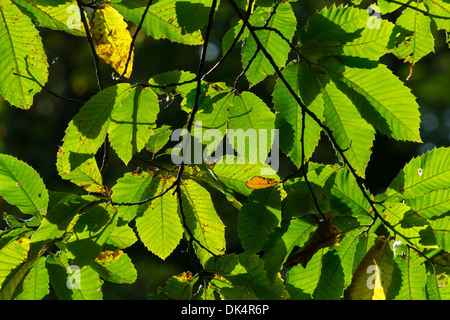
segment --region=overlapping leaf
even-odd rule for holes
[[[348,59],[343,63],[337,59],[325,58],[320,61],[321,65],[338,87],[342,91],[350,98],[364,119],[374,127],[379,132],[397,140],[403,140],[421,142],[419,129],[420,125],[420,118],[419,107],[414,96],[411,92],[386,66],[375,63],[366,63],[364,60]]]
[[[132,283],[136,281],[137,277],[137,272],[135,268],[127,254],[122,251],[119,249],[115,251],[106,251],[101,253],[95,260],[95,264],[92,265],[93,269],[97,271],[102,278],[108,281],[115,283]]]
[[[394,259],[394,266],[391,286],[389,290],[387,298],[389,299],[402,300],[424,300],[426,297],[425,288],[427,281],[427,277],[425,267],[423,260],[417,253],[409,249],[406,257],[398,256]]]
[[[290,3],[283,3],[278,5],[274,14],[271,13],[271,8],[258,7],[255,11],[262,10],[264,19],[259,19],[255,26],[272,28],[277,30],[283,35],[284,39],[275,31],[268,29],[257,30],[256,35],[260,41],[272,57],[279,68],[283,68],[286,63],[290,49],[289,43],[285,39],[291,41],[296,29],[296,19]],[[269,75],[273,74],[275,70],[261,51],[258,52],[253,60],[252,59],[257,51],[257,43],[252,37],[248,37],[242,49],[242,64],[244,68],[248,68],[246,76],[251,86],[256,84],[263,80]],[[250,66],[247,65],[251,62]],[[257,15],[256,11],[254,14]]]
[[[385,300],[391,283],[394,263],[393,260],[393,255],[389,240],[388,240],[381,236],[376,239],[375,243],[365,255],[363,259],[362,259],[354,273],[351,284],[349,288],[349,298],[355,300]]]
[[[192,15],[192,10],[184,11],[180,10],[180,1],[170,0],[160,1],[151,5],[148,11],[142,26],[143,30],[149,35],[156,39],[164,38],[176,42],[189,45],[198,45],[203,43],[203,39],[200,31],[196,30],[186,30],[186,23],[193,17],[199,19],[204,17],[205,11],[202,12],[203,17]],[[113,4],[114,8],[126,18],[138,25],[140,22],[147,4],[146,0],[134,0],[121,3]],[[191,9],[204,9],[204,4],[200,1],[189,1],[182,4]],[[197,21],[193,26],[198,27],[202,24]]]
[[[184,180],[182,191],[182,202],[184,214],[186,221],[186,225],[194,238],[200,243],[202,247],[197,243],[194,243],[197,249],[197,254],[203,263],[211,256],[210,251],[215,255],[220,255],[224,253],[226,248],[225,233],[225,226],[217,214],[209,192],[193,180]],[[207,252],[204,248],[208,249],[210,252]]]
[[[391,51],[397,56],[407,62],[411,63],[412,67],[423,57],[432,52],[434,52],[434,38],[431,32],[431,20],[429,16],[423,13],[426,9],[423,3],[419,3],[419,1],[412,1],[411,5],[405,9],[397,20],[393,32],[397,37],[390,43]],[[412,73],[412,69],[411,67],[410,77]]]
[[[109,87],[95,95],[82,107],[69,124],[64,139],[63,150],[73,153],[88,154],[94,155],[103,143],[108,132],[111,144],[121,159],[127,164],[130,160],[132,155],[142,150],[153,132],[157,115],[159,108],[157,96],[150,88],[141,89],[138,87],[123,83]],[[73,170],[70,166],[66,171]]]
[[[301,107],[290,93],[284,84],[278,79],[273,95],[274,108],[277,112],[276,117],[276,127],[279,131],[280,148],[282,152],[289,156],[296,166],[301,167],[302,159],[306,160],[310,158],[319,141],[321,129],[319,125],[308,116],[303,120]],[[322,97],[318,94],[320,89],[315,81],[312,81],[313,77],[312,73],[306,64],[302,62],[298,63],[292,62],[283,70],[283,75],[290,86],[308,109],[314,113],[319,119],[323,119],[323,102]],[[304,134],[304,154],[302,154],[302,131]],[[303,122],[305,123],[304,129]]]
[[[368,11],[350,6],[348,7],[338,7],[333,4],[330,8],[326,7],[319,12],[315,14],[308,20],[308,24],[301,31],[300,36],[302,40],[301,49],[309,57],[316,59],[320,57],[331,55],[337,55],[352,56],[366,58],[377,61],[382,55],[387,54],[387,46],[394,26],[392,23],[376,15],[372,17],[368,16]],[[371,19],[375,19],[375,25],[371,25]]]
[[[117,213],[115,209],[109,205],[102,204],[93,207],[88,210],[82,215],[78,219],[73,227],[72,234],[67,244],[68,257],[80,267],[90,264],[98,256],[107,240],[112,233],[117,223]]]
[[[413,198],[423,195],[428,192],[446,188],[448,188],[448,181],[450,181],[450,148],[436,148],[413,159],[408,163],[404,167],[394,179],[389,186],[386,193],[390,197],[400,196],[404,199]]]
[[[256,253],[262,249],[264,245],[268,240],[268,235],[281,223],[281,200],[280,191],[276,186],[259,190],[255,190],[251,193],[246,202],[241,209],[238,220],[238,230],[243,248],[249,253]]]
[[[100,300],[104,297],[101,290],[103,282],[100,278],[98,273],[89,265],[79,268],[75,265],[71,265],[67,257],[67,253],[62,249],[56,256],[48,255],[46,258],[46,265],[50,278],[50,282],[58,298],[62,300]]]

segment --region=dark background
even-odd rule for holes
[[[405,83],[417,98],[422,116],[421,134],[424,144],[401,142],[378,135],[372,149],[373,153],[368,167],[366,184],[374,194],[382,193],[401,168],[411,159],[435,147],[448,146],[450,141],[450,52],[445,42],[445,33],[432,26],[435,37],[435,51],[424,58],[415,66],[413,76]],[[49,190],[82,192],[81,190],[58,176],[55,165],[57,151],[68,123],[80,108],[80,104],[63,101],[42,90],[35,98],[33,107],[26,111],[11,106],[0,97],[0,152],[12,155],[29,164],[40,174]],[[40,30],[50,65],[47,88],[62,96],[86,101],[98,91],[93,61],[87,41],[83,38],[45,29]],[[103,292],[105,299],[145,299],[150,292],[174,274],[193,269],[189,256],[184,253],[186,245],[183,241],[173,254],[164,262],[150,252],[138,242],[126,251],[132,259],[138,272],[138,281],[131,285],[117,285],[105,282]],[[154,40],[141,31],[135,44],[135,57],[133,73],[130,82],[147,82],[149,78],[159,73],[177,69],[196,72],[198,64],[200,48],[179,45],[166,40]],[[212,60],[207,62],[207,70],[221,57],[220,41],[226,31],[235,24],[236,18],[227,2],[223,1],[213,26],[211,49]],[[218,194],[213,194],[219,213],[227,228],[228,251],[240,249],[235,227],[238,212]],[[234,52],[216,72],[207,81],[220,81],[232,85],[242,69],[239,48],[235,48]],[[105,182],[110,188],[123,174],[145,164],[133,161],[125,168],[111,149],[110,165],[106,173]],[[293,4],[299,25],[304,25],[314,11],[334,1],[301,1]],[[182,125],[187,116],[175,102],[158,116],[159,121],[166,121],[173,125]],[[409,72],[409,66],[389,53],[380,59],[404,82]],[[270,77],[251,89],[270,105],[275,77]],[[111,76],[113,70],[102,62],[101,67],[106,87],[115,83]],[[331,157],[325,142],[320,155],[325,161]],[[285,167],[280,168],[281,174],[292,169],[289,162],[285,162]],[[130,23],[130,30],[133,35],[136,27]],[[247,89],[242,78],[240,89]],[[8,208],[0,206],[1,214]]]

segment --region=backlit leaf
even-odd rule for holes
[[[47,59],[40,36],[34,25],[29,17],[21,12],[18,7],[9,0],[4,0],[0,2],[0,50],[2,53],[2,59],[0,59],[0,93],[10,104],[23,109],[29,109],[33,103],[33,98],[41,89],[46,84],[48,77],[48,66]]]
[[[11,156],[3,154],[0,154],[0,195],[9,203],[18,207],[21,212],[25,214],[30,214],[37,217],[40,217],[45,215],[47,211],[47,207],[49,199],[48,192],[40,176],[35,170],[25,163]]]
[[[183,228],[178,210],[178,202],[176,196],[171,191],[166,194],[151,201],[146,211],[136,218],[136,226],[139,238],[148,250],[152,252],[163,260],[169,256],[177,246],[181,239],[183,232]],[[174,177],[165,179],[159,176],[152,184],[152,188],[154,195],[161,193],[173,183]]]
[[[354,300],[385,300],[392,279],[393,265],[393,255],[389,240],[385,239],[382,235],[376,239],[375,243],[365,255],[355,271],[349,289],[349,299]]]
[[[94,10],[90,23],[90,31],[95,44],[96,51],[99,57],[103,59],[108,64],[112,66],[119,75],[125,72],[125,68],[130,52],[130,47],[132,39],[130,34],[127,28],[127,24],[118,11],[109,5],[105,5],[104,8]],[[134,52],[134,47],[124,76],[130,78],[133,66]]]

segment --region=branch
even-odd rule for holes
[[[374,202],[366,192],[362,182],[359,176],[357,175],[355,170],[348,160],[344,153],[346,152],[339,146],[334,137],[332,133],[332,130],[325,125],[323,123],[315,114],[306,107],[287,81],[281,72],[280,68],[278,67],[273,58],[268,52],[259,39],[256,34],[253,26],[242,15],[237,6],[233,0],[229,0],[229,1],[233,8],[240,18],[248,28],[258,47],[264,54],[267,59],[274,69],[277,75],[286,87],[291,95],[296,101],[304,112],[314,120],[327,134],[330,140],[334,146],[341,156],[345,164],[355,178],[358,186],[364,196],[370,205],[376,216],[381,217],[375,206]]]
[[[245,29],[245,25],[244,23],[236,36],[233,41],[233,42],[228,50],[216,64],[207,72],[202,76],[202,80],[203,80],[211,74],[214,70],[220,66],[223,62],[230,54],[239,41],[241,36],[243,33]],[[251,9],[253,5],[254,0],[250,0],[248,6],[246,14],[246,15],[247,20],[251,13]]]

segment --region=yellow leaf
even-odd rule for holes
[[[261,189],[269,187],[274,185],[278,183],[279,182],[275,179],[265,178],[258,176],[253,177],[253,178],[246,182],[246,186],[249,188],[254,189]]]
[[[106,5],[101,9],[96,9],[93,13],[90,23],[90,30],[98,56],[115,69],[117,73],[121,75],[125,71],[125,67],[128,59],[132,38],[127,28],[127,24],[119,13],[111,6]],[[127,79],[130,77],[132,70],[134,54],[134,50],[133,48],[126,72],[124,75]]]

